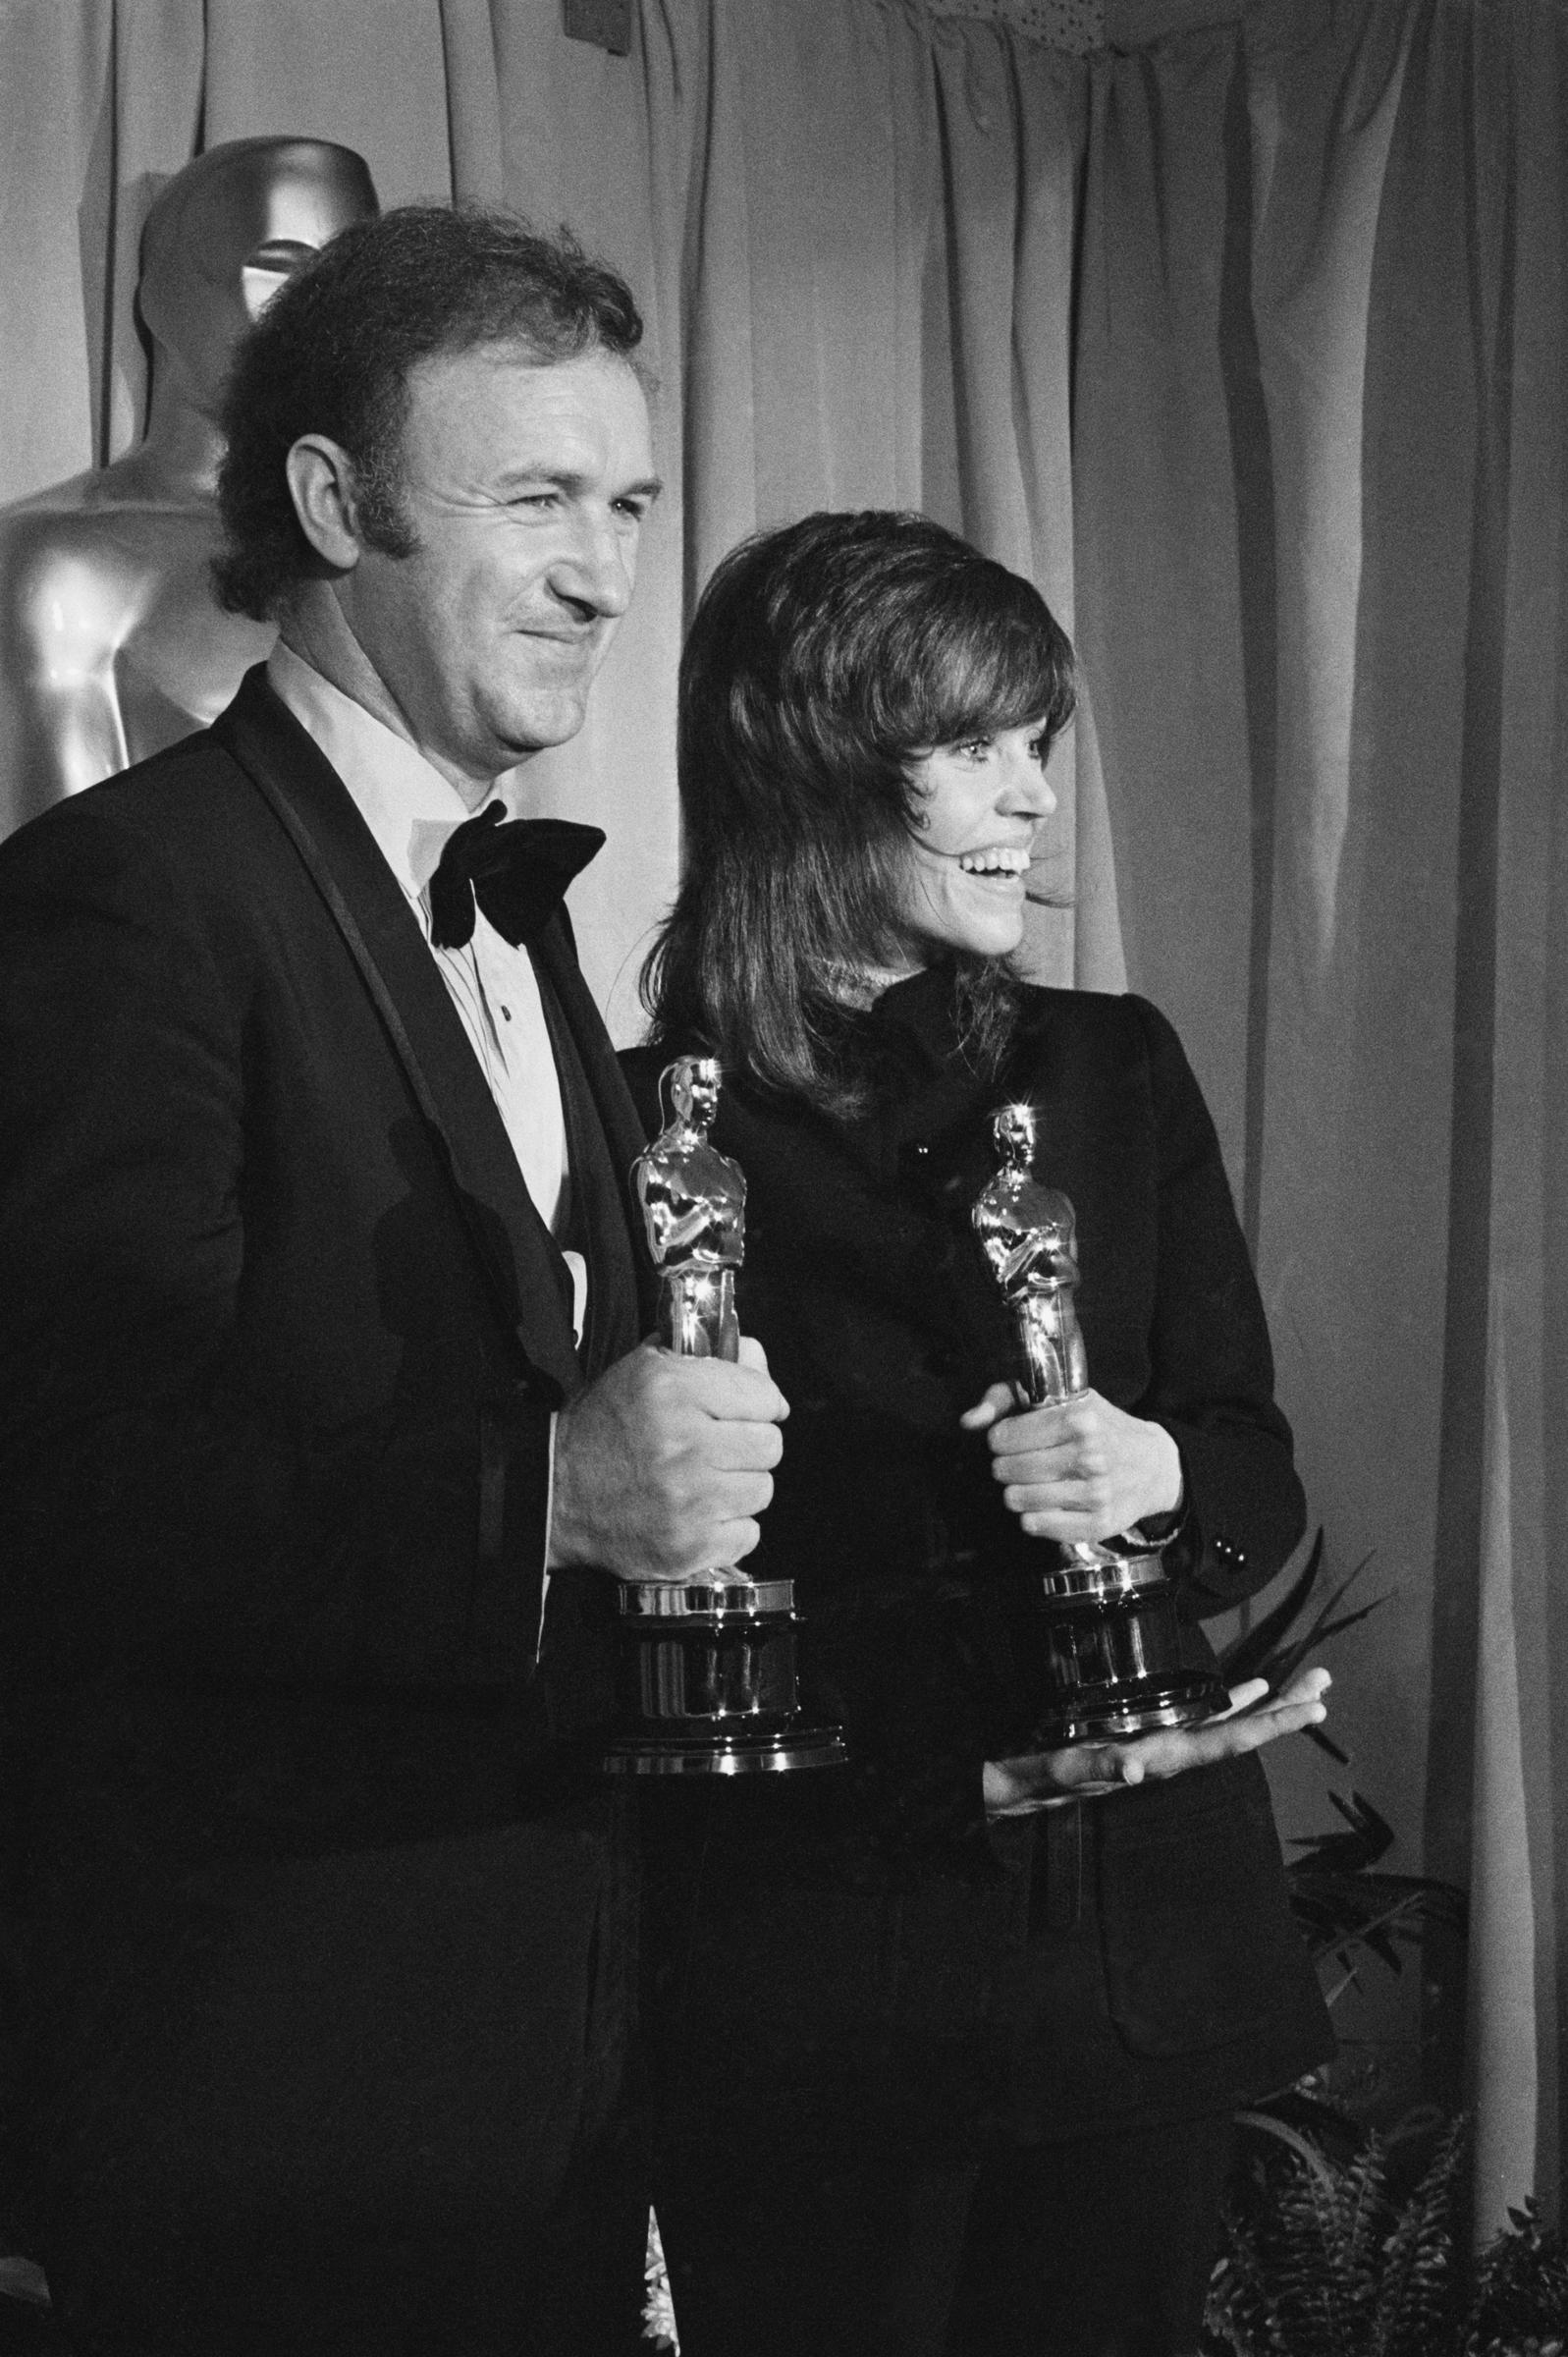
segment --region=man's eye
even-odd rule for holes
[[[644,521],[648,512],[648,502],[640,498],[623,498],[613,503],[617,513],[625,519],[639,524]]]

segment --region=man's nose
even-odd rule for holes
[[[581,519],[570,549],[560,557],[550,573],[556,593],[588,616],[617,619],[626,611],[632,593],[633,570],[623,539],[614,521],[587,517]]]

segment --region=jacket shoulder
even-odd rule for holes
[[[210,731],[203,731],[123,772],[44,809],[0,844],[0,874],[72,861],[89,843],[121,842],[129,849],[138,842],[161,854],[174,854],[187,840],[199,857],[234,837],[240,811],[256,800],[241,766]]]
[[[285,842],[276,817],[256,783],[256,774],[268,766],[287,775],[320,758],[305,733],[269,687],[262,666],[247,674],[232,703],[211,726],[41,812],[0,845],[0,889],[13,893],[81,887],[130,874],[149,885],[158,877],[177,898],[247,898],[276,866]]]
[[[1019,1027],[1020,1041],[1052,1041],[1059,1049],[1068,1045],[1088,1056],[1108,1055],[1120,1061],[1160,1064],[1183,1056],[1174,1028],[1152,1002],[1135,993],[1108,993],[1030,984],[1025,990]]]

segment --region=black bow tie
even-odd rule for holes
[[[514,947],[531,942],[560,905],[568,885],[601,849],[606,838],[600,829],[555,819],[506,821],[501,803],[492,803],[474,818],[459,826],[449,838],[428,886],[432,942],[437,948],[465,946],[473,934],[476,902],[490,923]]]

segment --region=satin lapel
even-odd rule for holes
[[[407,903],[343,785],[312,740],[271,690],[260,668],[247,674],[237,698],[212,730],[266,799],[315,885],[376,1007],[415,1098],[441,1148],[460,1215],[504,1319],[532,1368],[548,1376],[563,1398],[577,1388],[579,1378],[569,1316],[570,1286],[564,1262],[534,1206],[473,1051]]]
[[[578,1053],[617,1176],[620,1197],[633,1240],[642,1332],[651,1331],[657,1312],[657,1278],[643,1243],[643,1220],[633,1187],[632,1167],[648,1140],[601,1018],[571,950],[566,923],[558,919],[548,924],[532,952],[547,974]]]

